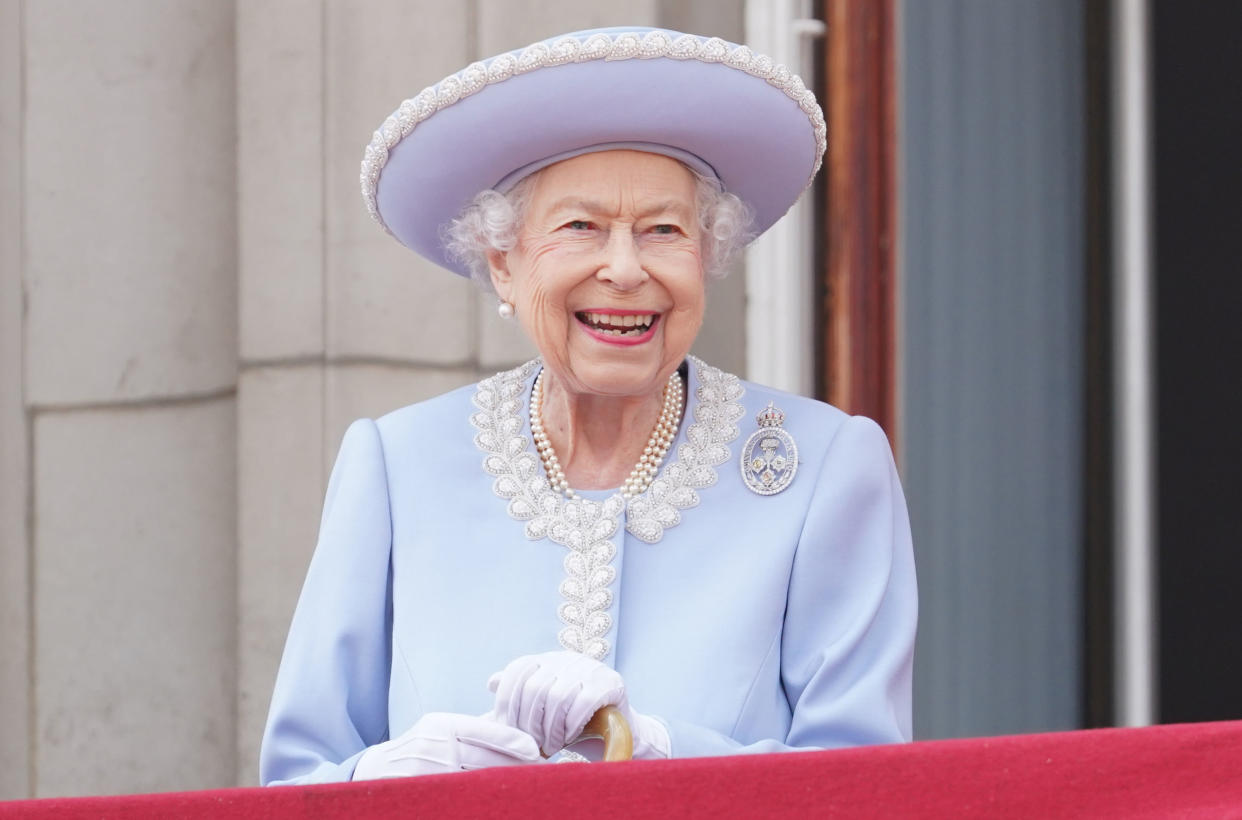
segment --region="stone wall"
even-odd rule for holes
[[[3,652],[6,721],[0,734],[2,795],[85,793],[231,784],[235,777],[237,327],[234,32],[233,6],[207,0],[99,4],[51,0],[3,4],[4,55],[17,64],[4,72],[5,150],[4,279],[4,442],[23,468],[4,480],[4,598],[24,604],[4,611]]]
[[[427,0],[114,0],[108,3],[0,1],[0,626],[0,798],[201,788],[256,783],[258,743],[284,635],[315,539],[322,493],[340,436],[349,422],[439,393],[530,357],[532,347],[469,285],[424,263],[370,224],[357,191],[357,165],[370,133],[401,100],[474,59],[565,31],[602,25],[695,23],[701,32],[742,40],[742,1],[640,0],[623,9],[601,0],[431,2]],[[734,276],[708,294],[713,309],[697,350],[716,363],[740,372],[744,356],[741,276]]]

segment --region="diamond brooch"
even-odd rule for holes
[[[740,468],[743,481],[750,490],[761,495],[774,495],[784,490],[791,484],[798,466],[797,448],[794,439],[782,426],[786,415],[771,402],[755,416],[759,428],[747,440],[741,450]]]

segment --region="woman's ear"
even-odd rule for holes
[[[505,301],[510,301],[510,292],[512,281],[512,274],[509,268],[506,254],[496,249],[489,249],[486,255],[492,284],[495,291],[500,298]]]

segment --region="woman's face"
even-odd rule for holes
[[[517,316],[559,383],[571,392],[616,397],[657,394],[688,353],[701,325],[705,302],[701,236],[696,209],[695,177],[679,162],[661,155],[620,149],[583,155],[548,166],[534,180],[524,221],[513,251],[488,255],[496,293],[514,305]]]

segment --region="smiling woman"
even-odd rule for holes
[[[701,230],[697,221],[694,178],[684,166],[669,157],[634,151],[610,151],[582,155],[542,169],[531,187],[526,215],[513,250],[487,254],[492,281],[499,298],[513,305],[517,317],[538,348],[551,375],[546,387],[554,437],[570,430],[573,419],[591,417],[594,427],[610,441],[600,443],[615,461],[618,443],[626,452],[641,448],[641,441],[632,439],[639,429],[650,430],[658,413],[660,388],[685,359],[701,325],[705,301]],[[622,330],[636,324],[639,316],[647,317],[641,334]],[[581,401],[591,402],[583,414],[570,407]],[[598,487],[617,486],[604,476]],[[617,443],[618,431],[631,441]],[[577,456],[579,448],[567,442]]]
[[[779,219],[817,171],[824,146],[823,113],[798,78],[744,47],[659,29],[576,33],[471,66],[402,104],[368,146],[362,170],[363,197],[377,222],[412,249],[491,290],[538,347],[540,358],[469,387],[349,428],[330,482],[320,536],[282,660],[262,752],[262,780],[275,784],[388,777],[537,762],[571,745],[590,756],[590,742],[574,743],[595,710],[615,705],[631,728],[635,758],[807,749],[910,739],[910,682],[916,603],[908,520],[886,438],[875,424],[814,401],[746,383],[688,355],[704,318],[707,281],[751,235]],[[593,88],[598,104],[582,105],[581,87]]]
[[[507,252],[494,250],[487,255],[493,284],[500,299],[510,303],[540,352],[548,378],[541,378],[544,430],[564,457],[563,471],[571,486],[597,490],[620,486],[638,466],[640,456],[651,455],[649,434],[665,407],[671,377],[680,391],[680,377],[673,375],[684,361],[703,321],[704,273],[701,258],[702,234],[697,221],[694,176],[676,160],[655,154],[632,151],[606,151],[567,159],[538,172],[515,247]]]

